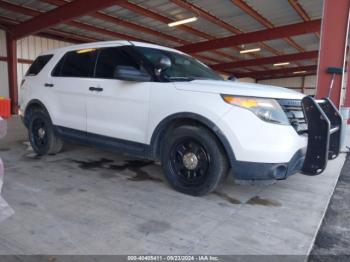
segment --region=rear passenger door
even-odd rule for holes
[[[117,66],[130,66],[140,69],[139,64],[125,52],[125,47],[108,47],[100,50],[98,56],[96,64],[94,86],[95,90],[91,90],[87,97],[87,127],[88,135],[92,140],[102,138],[93,134],[111,138],[116,138],[129,141],[142,143],[146,143],[146,134],[149,110],[149,97],[151,82],[139,82],[119,80],[113,75]]]
[[[51,82],[47,83],[48,88],[52,89],[54,96],[54,107],[53,105],[54,124],[60,126],[81,131],[82,131],[86,134],[87,123],[86,120],[87,115],[86,112],[86,97],[89,92],[89,88],[91,84],[96,58],[96,49],[82,49],[80,50],[70,51],[63,56],[52,72]]]

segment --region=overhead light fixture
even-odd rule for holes
[[[178,26],[179,25],[188,23],[197,21],[199,19],[196,17],[191,17],[193,18],[189,18],[173,22],[169,23],[168,24],[169,28],[170,27]]]
[[[293,72],[293,74],[300,74],[307,73],[307,71],[297,71]]]
[[[240,54],[244,54],[248,53],[257,52],[261,51],[261,48],[254,48],[252,49],[241,50],[240,53]]]
[[[280,63],[276,63],[272,65],[276,67],[278,66],[281,66],[288,65],[291,63],[289,62],[284,62]]]

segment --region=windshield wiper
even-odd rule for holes
[[[188,77],[184,76],[176,77],[178,76],[174,77],[176,76],[172,77],[167,77],[168,80],[173,81],[187,81],[202,80],[210,79],[211,78],[199,77]]]
[[[167,77],[168,80],[173,81],[192,81],[196,79],[192,77],[184,77],[180,76],[182,77]]]

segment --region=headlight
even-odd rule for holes
[[[245,108],[253,112],[257,116],[261,119],[268,122],[280,124],[291,125],[285,113],[276,100],[272,99],[262,98],[248,97],[238,96],[226,95],[222,95],[223,100],[230,104]]]

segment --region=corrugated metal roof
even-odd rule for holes
[[[171,20],[178,20],[195,16],[199,18],[197,22],[185,25],[198,31],[198,33],[189,32],[180,27],[170,27],[163,21],[120,7],[116,0],[116,5],[105,9],[99,12],[157,31],[159,36],[142,30],[132,29],[120,24],[105,21],[89,15],[74,19],[78,21],[99,28],[131,36],[145,41],[172,47],[180,45],[177,41],[167,39],[171,36],[192,43],[234,35],[234,33],[203,17],[195,11],[181,7],[169,0],[129,0],[129,2]],[[231,0],[187,0],[188,3],[194,5],[231,26],[236,28],[243,32],[251,32],[266,29],[266,26],[234,4]],[[230,62],[235,57],[239,60],[243,60],[276,55],[277,51],[286,54],[298,53],[297,49],[283,39],[263,42],[276,51],[272,51],[264,48],[258,43],[250,44],[244,46],[220,49],[215,52],[211,51],[200,53],[210,60],[202,59],[214,65],[217,61]],[[252,9],[272,23],[273,26],[280,26],[304,21],[286,0],[244,0]],[[103,40],[118,39],[110,35],[93,32],[61,23],[53,28],[73,34]],[[10,3],[42,12],[47,12],[57,7],[55,5],[36,0],[4,0]],[[323,0],[298,0],[301,5],[311,19],[319,19],[322,15]],[[318,49],[319,41],[315,34],[307,34],[290,38],[298,45],[308,51]],[[0,8],[0,16],[10,18],[22,22],[32,17]],[[241,55],[238,48],[249,49],[258,47],[263,48],[259,53]],[[270,65],[240,69],[243,71],[275,69]],[[290,66],[314,64],[314,60],[292,62]],[[202,33],[207,34],[203,38]]]
[[[6,10],[0,7],[0,16],[7,17],[5,18],[13,19],[19,21],[24,21],[30,18],[31,17],[21,14]]]
[[[302,46],[305,50],[309,51],[316,50],[319,48],[319,41],[318,37],[314,34],[304,34],[306,35],[295,36],[291,37],[292,39]]]
[[[282,39],[277,39],[275,40],[265,41],[265,43],[269,45],[269,46],[274,48],[275,49],[280,50],[285,54],[290,54],[298,52],[296,50],[296,49],[287,43]]]
[[[161,33],[165,33],[190,42],[194,42],[203,41],[204,39],[200,37],[188,33],[184,33],[184,31],[177,28],[170,28],[167,24],[158,21],[152,18],[146,17],[122,8],[117,6],[102,10],[106,13],[111,15],[122,19],[128,21],[151,28],[160,32]]]
[[[274,25],[280,25],[278,26],[302,22],[302,20],[292,7],[287,0],[245,0],[251,6],[259,13],[267,19]]]
[[[31,0],[23,0],[23,5],[30,8],[44,12],[50,11],[51,10],[55,8],[56,7],[50,4],[39,1]],[[15,1],[19,1],[21,0],[17,0]],[[12,0],[11,2],[13,2]]]
[[[198,17],[198,21],[187,25],[198,30],[206,33],[216,38],[222,37],[230,35],[228,31],[214,24],[199,16],[192,12],[182,8],[177,5],[172,3],[167,0],[157,0],[153,1],[137,0],[132,0],[132,2],[137,3],[147,8],[160,14],[164,15],[169,18],[176,21],[196,16]]]
[[[325,1],[321,0],[299,0],[298,2],[300,3],[304,10],[305,10],[312,20],[316,19],[320,19],[322,17],[323,3]]]
[[[229,24],[233,26],[238,28],[244,32],[248,32],[260,30],[265,29],[262,25],[252,18],[250,17],[240,9],[235,6],[230,0],[217,1],[209,0],[192,0],[188,1],[197,5],[203,9],[208,11],[212,14]]]

